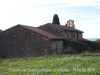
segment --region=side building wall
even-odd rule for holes
[[[78,38],[80,41],[83,37],[82,33],[78,33]]]
[[[61,33],[61,37],[62,36],[67,39],[74,41],[77,41],[78,35],[77,37],[77,32],[68,31],[64,31]]]
[[[59,29],[47,26],[40,26],[39,28],[46,31],[56,35],[61,36],[67,39],[74,41],[81,40],[82,38],[82,33],[78,32],[70,31],[63,31]]]
[[[71,35],[71,40],[73,41],[77,41],[78,37],[77,36],[77,32],[72,32]]]
[[[13,28],[12,28],[8,30],[3,32],[0,37],[0,57],[20,57],[31,56],[35,56],[42,55],[51,54],[50,47],[51,49],[50,44],[50,43],[49,39],[48,39],[44,37],[42,37],[34,32],[32,32],[29,30],[19,27],[15,27]]]

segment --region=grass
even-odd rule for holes
[[[100,56],[97,56],[96,54],[96,56],[92,54],[92,57],[90,54],[89,56],[85,55],[63,55],[57,56],[59,55],[53,56],[45,56],[37,57],[21,58],[12,58],[4,59],[0,59],[0,75],[100,75]]]

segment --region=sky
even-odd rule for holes
[[[1,30],[5,30],[9,28],[18,24],[21,24],[31,26],[37,27],[44,24],[48,23],[52,23],[52,21],[54,14],[58,14],[60,20],[60,24],[63,25],[65,25],[69,19],[70,19],[74,20],[75,26],[75,28],[80,30],[84,31],[83,36],[85,38],[100,38],[100,0],[0,0],[0,28]]]

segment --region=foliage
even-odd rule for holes
[[[100,43],[100,39],[97,39],[96,42]]]
[[[73,41],[72,41],[65,39],[64,42],[64,46],[68,45],[69,46],[73,48],[79,53],[83,52],[83,51],[87,50],[88,46],[87,44],[77,42]]]
[[[59,18],[57,14],[54,14],[53,19],[53,20],[52,24],[56,24],[60,25]]]
[[[1,59],[0,62],[0,75],[100,75],[100,57],[98,56],[89,56],[73,55],[63,55],[61,56],[45,56],[37,57],[21,58],[5,59]]]
[[[98,43],[94,41],[81,41],[84,43],[88,44],[88,46],[92,48],[92,52],[96,52],[96,51],[98,48]]]
[[[100,50],[100,39],[97,39],[96,41],[98,44],[98,50]]]
[[[0,30],[1,33],[3,31],[1,30]]]

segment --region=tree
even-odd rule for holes
[[[97,39],[96,41],[98,44],[98,48],[100,51],[100,39]]]
[[[97,39],[96,42],[100,43],[100,39]]]
[[[2,30],[0,28],[0,32],[2,32]]]
[[[56,24],[60,25],[59,18],[57,14],[54,14],[53,19],[53,20],[52,24]]]

